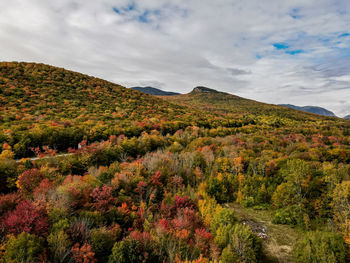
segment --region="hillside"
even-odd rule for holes
[[[290,108],[301,111],[312,113],[325,116],[336,117],[336,115],[332,112],[324,108],[315,106],[304,106],[302,107],[289,104],[279,104],[279,106],[287,107]]]
[[[343,118],[345,119],[350,119],[350,115],[348,115]]]
[[[196,87],[190,94],[158,97],[136,91],[96,78],[48,65],[28,63],[0,63],[1,134],[0,141],[0,259],[7,262],[80,262],[83,257],[84,262],[136,263],[140,262],[153,263],[309,262],[310,251],[318,251],[315,262],[348,262],[350,241],[348,199],[350,192],[350,123],[342,119],[320,116],[274,105],[265,104],[203,87]],[[15,159],[19,157],[29,157],[34,151],[37,158]]]
[[[204,87],[195,87],[190,93],[176,96],[163,97],[164,100],[171,101],[177,105],[190,106],[201,110],[205,110],[209,112],[214,112],[220,115],[232,114],[234,118],[246,116],[250,116],[253,118],[265,116],[271,116],[279,118],[284,118],[297,121],[304,120],[313,121],[325,119],[324,118],[276,105],[263,103],[241,97],[212,89]]]
[[[143,131],[149,131],[153,129],[157,129],[164,133],[176,131],[178,128],[206,120],[199,112],[169,103],[161,99],[96,78],[63,69],[41,64],[30,63],[0,62],[0,108],[2,113],[0,117],[0,144],[6,141],[13,147],[17,157],[33,154],[29,148],[48,145],[60,151],[65,150],[69,147],[76,147],[81,140],[93,141],[106,139],[113,134],[124,134],[128,136],[138,136]]]
[[[160,89],[155,88],[147,86],[148,87],[131,87],[131,89],[139,91],[147,94],[159,96],[165,96],[180,95],[180,93],[165,91],[164,91]]]

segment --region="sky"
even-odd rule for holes
[[[310,105],[325,107],[339,116],[350,114],[350,0],[186,0],[97,0],[0,0],[0,61],[16,61],[39,62],[61,67],[105,79],[127,87],[136,86],[151,86],[165,90],[185,93],[189,92],[196,86],[204,86],[259,101],[276,104],[288,103],[301,106]]]

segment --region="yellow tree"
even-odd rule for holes
[[[333,193],[333,202],[332,202],[334,214],[334,219],[339,228],[342,232],[343,233],[345,242],[350,245],[350,181],[344,181],[336,186]]]

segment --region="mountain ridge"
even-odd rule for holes
[[[129,88],[135,90],[151,95],[158,96],[167,96],[180,95],[180,93],[167,91],[164,91],[160,89],[149,86],[144,87],[136,86],[134,87]]]
[[[280,106],[286,107],[301,111],[312,113],[320,115],[332,117],[336,117],[336,116],[333,112],[326,109],[322,107],[316,106],[298,106],[290,104],[277,104]]]

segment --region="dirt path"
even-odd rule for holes
[[[301,232],[296,229],[289,226],[273,224],[271,221],[272,219],[272,215],[270,211],[264,210],[255,210],[248,208],[244,208],[237,204],[226,204],[226,207],[234,209],[237,219],[242,222],[252,226],[254,232],[262,232],[266,231],[267,238],[263,238],[263,249],[266,256],[265,262],[288,263],[293,262],[291,253],[293,246],[296,242],[301,236]]]
[[[72,153],[67,153],[63,154],[57,154],[53,156],[36,157],[27,158],[17,159],[16,158],[16,162],[21,162],[23,160],[28,160],[26,159],[33,161],[38,160],[51,158],[55,158],[65,156],[69,156],[74,154]]]

